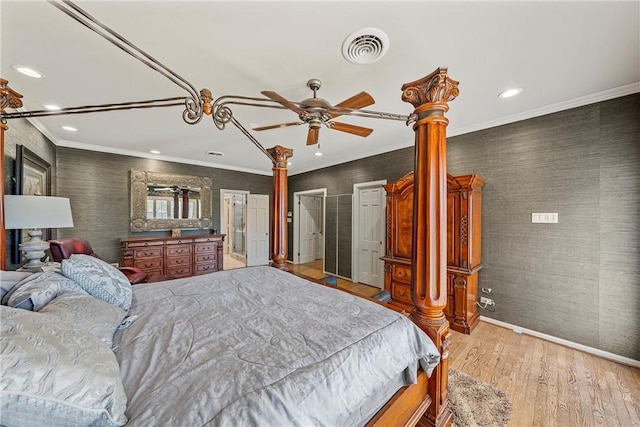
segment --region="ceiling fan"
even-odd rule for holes
[[[272,100],[277,102],[298,114],[300,121],[259,127],[254,128],[255,131],[260,131],[304,124],[309,124],[309,128],[306,145],[313,145],[318,143],[319,129],[323,124],[329,128],[364,137],[368,136],[374,130],[372,129],[340,122],[333,121],[334,118],[350,112],[343,109],[359,109],[371,105],[375,103],[374,99],[367,93],[363,91],[349,98],[334,106],[324,99],[317,97],[317,91],[321,86],[321,80],[313,78],[308,81],[307,85],[313,92],[313,97],[304,100],[299,103],[293,103],[276,93],[271,91],[262,91],[261,93]]]

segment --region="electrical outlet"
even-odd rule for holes
[[[494,300],[486,297],[480,297],[480,303],[483,305],[489,306],[493,306],[494,304]]]
[[[482,287],[481,290],[482,293],[489,294],[492,292],[492,288]]]

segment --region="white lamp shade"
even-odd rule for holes
[[[4,195],[5,225],[5,229],[24,229],[47,228],[61,228],[74,227],[73,222],[69,199],[60,197],[42,196],[10,195]]]

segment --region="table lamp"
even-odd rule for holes
[[[69,199],[60,197],[16,195],[4,195],[5,229],[27,229],[30,239],[20,244],[19,249],[24,252],[24,256],[28,261],[22,268],[31,271],[40,271],[43,265],[41,259],[45,256],[45,252],[50,246],[48,242],[41,239],[42,233],[41,228],[61,228],[74,227]]]

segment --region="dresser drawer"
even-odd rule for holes
[[[195,257],[195,261],[197,264],[201,264],[214,263],[217,259],[217,255],[214,251],[213,253],[209,253],[197,254]]]
[[[191,253],[191,245],[177,245],[175,246],[168,246],[167,249],[167,256],[185,255],[186,254],[187,255]]]
[[[134,249],[134,256],[136,260],[151,258],[161,258],[163,254],[163,247],[147,247],[145,248],[140,248]]]
[[[402,284],[403,283],[392,282],[391,287],[392,285],[392,290],[391,294],[393,299],[410,304],[412,304],[411,291],[410,285]]]
[[[142,259],[140,260],[136,259],[135,263],[135,267],[139,268],[147,272],[151,270],[158,270],[162,271],[163,267],[163,262],[162,258],[152,258],[148,259]]]
[[[167,272],[168,274],[179,278],[182,277],[188,277],[192,275],[192,269],[190,263],[189,265],[175,266],[172,267],[168,266],[167,268]]]
[[[176,256],[170,257],[168,256],[166,261],[167,263],[167,268],[169,268],[179,266],[190,266],[191,264],[191,257],[188,253],[187,255]]]
[[[411,266],[409,266],[394,264],[392,271],[392,280],[403,283],[409,285],[411,284]]]
[[[196,264],[194,274],[196,275],[209,273],[217,271],[217,265],[215,264]]]
[[[195,247],[196,254],[202,253],[206,253],[215,252],[217,249],[217,244],[213,242],[209,243],[198,243],[194,245]]]

